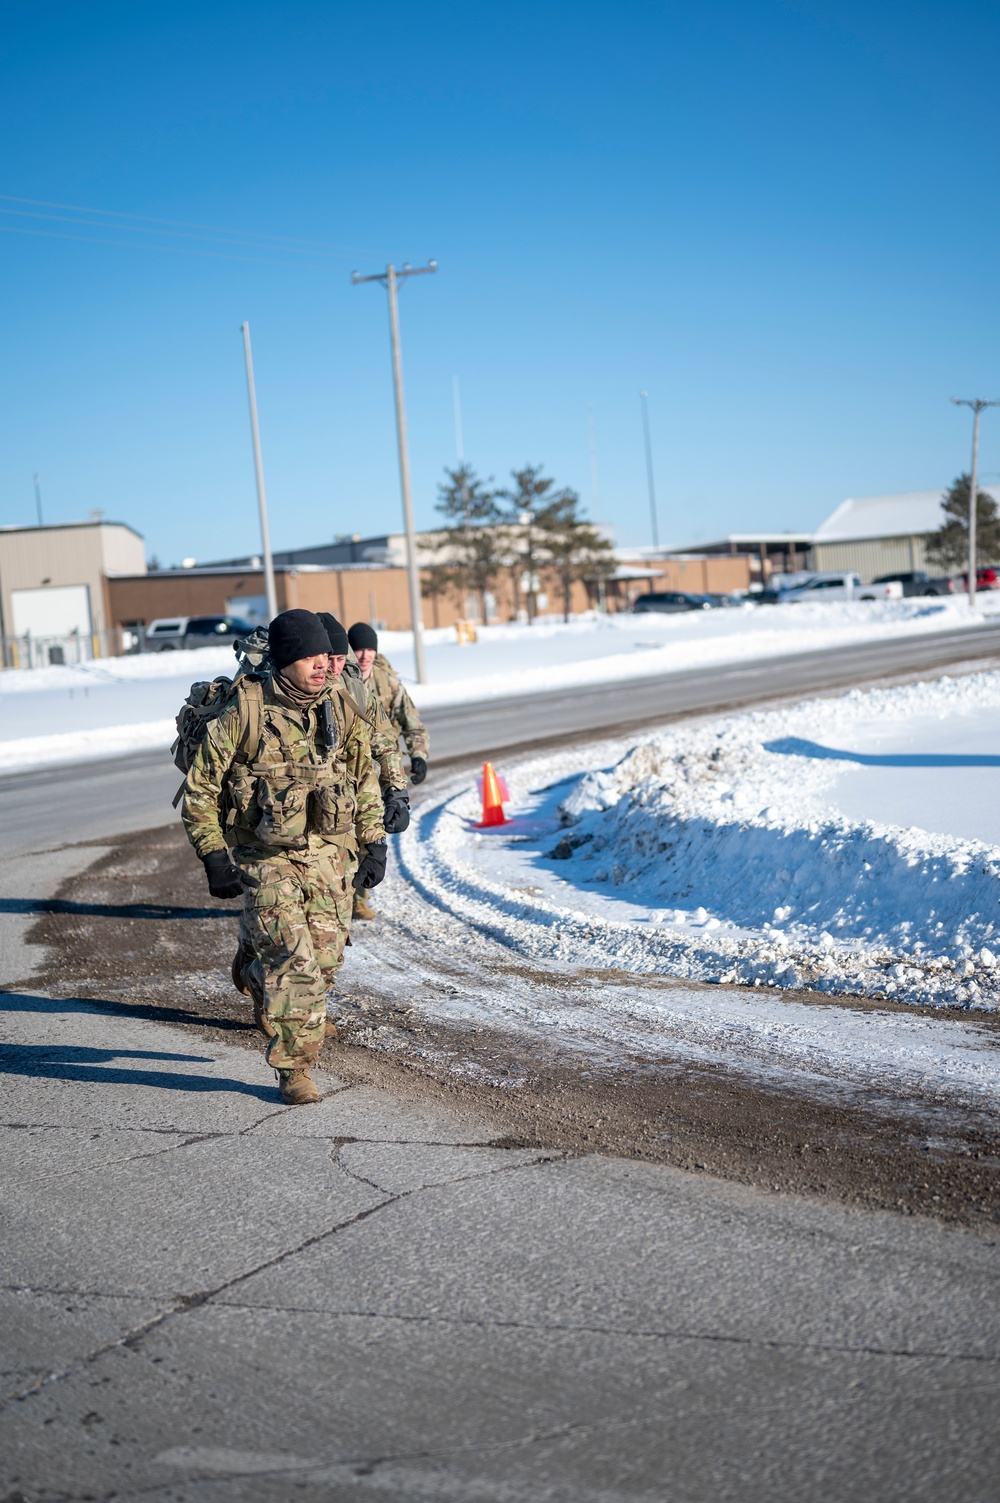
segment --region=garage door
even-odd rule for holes
[[[14,633],[18,637],[29,635],[33,638],[62,638],[76,634],[89,639],[91,632],[89,589],[87,585],[70,586],[17,590],[11,591]]]

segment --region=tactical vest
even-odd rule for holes
[[[304,733],[294,714],[265,696],[261,734],[253,757],[234,759],[226,780],[224,827],[230,844],[288,850],[308,850],[310,834],[332,841],[353,833],[356,814],[356,795],[346,765],[345,739],[355,712],[347,697],[335,693],[323,696],[333,704],[338,732],[337,746],[320,751],[319,702],[307,712],[313,730]]]

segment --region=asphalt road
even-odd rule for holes
[[[149,1019],[147,1011],[40,995],[27,986],[5,997],[0,1245],[5,1287],[0,1375],[0,1494],[6,1501],[112,1499],[127,1503],[595,1503],[858,1503],[987,1503],[1000,1473],[1000,1257],[995,1236],[727,1184],[706,1175],[600,1155],[571,1156],[498,1138],[488,1121],[459,1120],[441,1100],[412,1101],[323,1072],[319,1106],[284,1109],[257,1054]]]
[[[863,643],[856,646],[776,657],[717,667],[695,669],[655,677],[554,690],[543,696],[537,694],[435,708],[425,716],[436,760],[487,755],[492,751],[578,736],[593,731],[625,729],[688,714],[711,711],[865,682],[983,658],[1000,658],[1000,621],[961,632],[941,632],[917,638]]]
[[[964,663],[1000,659],[1000,621],[972,629],[786,656],[635,680],[440,707],[427,711],[426,719],[432,740],[432,766],[524,747],[660,722],[686,714],[701,713]],[[161,751],[117,759],[0,777],[0,858],[150,828],[176,817],[170,803],[181,777]]]
[[[3,1000],[0,1249],[8,1287],[0,1364],[0,1497],[210,1503],[411,1499],[437,1503],[797,1503],[804,1495],[838,1503],[867,1498],[986,1503],[1000,1470],[1000,1263],[996,1236],[724,1183],[707,1175],[591,1154],[576,1158],[511,1141],[488,1120],[454,1116],[443,1099],[395,1099],[394,1093],[323,1074],[320,1106],[286,1110],[256,1054],[158,1021],[147,1008],[41,995],[26,980],[39,956],[25,941],[33,900],[94,859],[95,848],[52,849],[169,821],[178,775],[161,753],[0,779],[0,959],[9,989]],[[974,634],[787,658],[665,679],[467,706],[429,716],[437,762],[998,655],[1000,625]]]

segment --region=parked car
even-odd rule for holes
[[[701,597],[709,602],[712,607],[721,608],[741,608],[744,603],[743,597],[725,593],[709,592]]]
[[[661,591],[638,595],[631,608],[633,613],[667,613],[698,610],[708,610],[714,608],[715,602],[707,596],[673,591]]]
[[[1000,568],[988,567],[978,567],[976,578],[976,591],[1000,589]],[[957,591],[968,592],[968,574],[966,570],[954,583],[954,587]]]
[[[145,651],[159,652],[219,646],[249,633],[254,629],[242,619],[230,616],[214,615],[206,616],[160,618],[150,623],[145,632]]]
[[[924,571],[902,571],[877,577],[872,584],[880,584],[898,582],[902,585],[904,597],[947,595],[955,590],[955,581],[949,577],[931,577]]]
[[[779,603],[799,603],[803,601],[835,602],[856,600],[873,602],[877,600],[898,599],[903,597],[903,586],[896,580],[889,582],[863,585],[859,575],[852,571],[830,571],[816,574],[802,585],[781,592]]]

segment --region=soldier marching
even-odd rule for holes
[[[385,806],[372,756],[367,721],[330,672],[331,642],[323,623],[311,612],[293,609],[274,618],[268,632],[269,663],[265,671],[238,679],[221,713],[208,720],[190,765],[183,791],[182,819],[189,839],[205,868],[210,892],[221,899],[242,896],[245,943],[253,954],[247,969],[259,1027],[268,1037],[266,1060],[276,1070],[282,1099],[291,1106],[315,1102],[319,1096],[310,1074],[327,1031],[326,994],[340,966],[350,924],[353,891],[375,887],[384,877],[386,862]]]
[[[429,737],[413,701],[387,658],[378,651],[377,632],[368,623],[354,623],[347,634],[348,641],[356,659],[362,681],[372,699],[380,705],[391,728],[396,751],[401,736],[410,757],[410,778],[414,785],[422,784],[428,773]],[[354,897],[353,917],[362,920],[374,920],[375,914],[365,891],[358,891]]]

